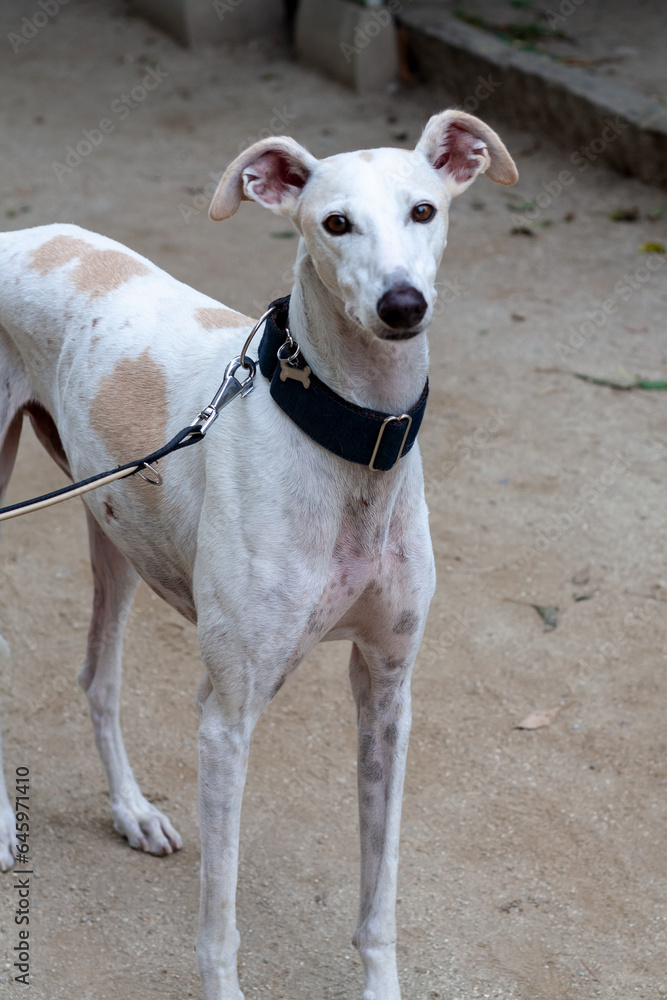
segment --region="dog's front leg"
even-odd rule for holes
[[[361,845],[361,894],[359,918],[353,942],[360,952],[365,972],[364,1000],[400,1000],[396,958],[396,895],[402,795],[411,718],[410,677],[416,651],[407,657],[384,656],[375,648],[361,649],[354,644],[350,663],[350,678],[358,716],[358,779]]]
[[[206,676],[198,696],[201,712],[199,732],[199,800],[201,844],[201,885],[199,927],[196,943],[197,962],[202,980],[205,1000],[243,1000],[237,973],[237,955],[240,939],[236,924],[236,895],[241,805],[247,770],[250,737],[259,713],[249,712],[247,704],[232,706],[236,699],[215,690]]]

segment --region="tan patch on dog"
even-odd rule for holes
[[[80,292],[89,292],[91,299],[104,295],[130,280],[133,276],[143,276],[150,273],[150,269],[140,261],[121,251],[113,250],[91,250],[81,257],[80,265],[72,272],[72,279],[75,286]]]
[[[237,328],[254,325],[254,321],[240,313],[224,308],[198,308],[195,313],[195,317],[198,323],[206,330],[212,330],[227,327]]]
[[[80,257],[87,251],[92,249],[92,245],[80,239],[63,235],[55,237],[38,247],[32,254],[32,261],[30,267],[39,271],[43,275],[67,263],[75,257]]]
[[[366,151],[362,151],[360,154],[361,159],[367,162],[371,162],[373,158],[371,152]]]
[[[38,270],[43,275],[69,262],[75,258],[79,258],[79,264],[68,276],[78,291],[88,292],[90,300],[107,294],[134,277],[149,274],[150,270],[145,264],[122,251],[109,249],[100,251],[81,239],[63,235],[55,237],[33,251],[30,267]]]
[[[154,361],[146,348],[138,357],[121,359],[111,373],[103,378],[90,408],[90,426],[99,436],[115,460],[121,464],[151,453],[166,443],[167,383],[164,369]]]

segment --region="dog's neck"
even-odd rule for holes
[[[314,373],[333,390],[344,398],[360,406],[398,415],[412,408],[419,398],[423,389],[428,367],[428,347],[425,333],[406,341],[381,340],[362,328],[346,314],[343,302],[329,291],[317,274],[312,259],[301,246],[295,269],[295,281],[290,304],[290,330],[304,357]]]

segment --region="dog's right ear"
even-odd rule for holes
[[[254,144],[238,156],[230,165],[221,179],[210,206],[209,215],[215,221],[224,220],[235,214],[242,200],[254,200],[277,214],[290,215],[294,209],[303,188],[317,163],[317,159],[290,137],[269,137]]]

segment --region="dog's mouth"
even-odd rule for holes
[[[390,330],[384,331],[378,335],[380,339],[392,341],[406,341],[412,339],[422,333],[423,331],[421,327],[402,330]]]

